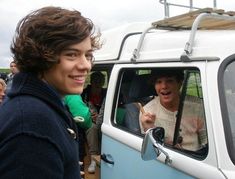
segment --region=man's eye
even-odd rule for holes
[[[68,59],[73,60],[77,58],[77,54],[75,53],[65,53],[65,55]]]
[[[159,80],[156,80],[155,84],[156,83],[159,84],[163,81]]]
[[[94,57],[93,54],[86,54],[86,59],[89,61],[94,61]]]
[[[167,79],[167,82],[170,83],[174,82],[174,79]]]
[[[71,57],[76,57],[76,54],[74,53],[69,53],[65,55]]]

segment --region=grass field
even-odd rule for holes
[[[0,73],[9,73],[11,71],[9,69],[5,68],[0,68]]]

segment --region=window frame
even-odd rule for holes
[[[124,67],[126,68],[122,68],[119,72],[118,77],[117,83],[118,82],[115,89],[115,93],[113,103],[113,108],[111,116],[111,122],[114,127],[119,128],[119,129],[137,136],[143,137],[144,135],[145,134],[141,134],[130,131],[128,128],[121,125],[117,124],[116,120],[117,108],[120,95],[121,86],[122,86],[123,77],[123,73],[127,70],[134,70],[132,69],[139,70],[156,70],[160,68],[180,69],[188,70],[190,70],[188,71],[197,69],[199,73],[200,78],[200,82],[201,80],[200,69],[196,67],[138,67],[134,68],[128,67]],[[165,145],[166,147],[174,151],[176,151],[183,154],[193,158],[199,159],[200,160],[206,158],[206,157],[208,153],[208,145],[207,148],[207,152],[203,156],[199,156],[195,153],[191,151],[184,150],[180,150],[171,146]],[[205,122],[206,122],[205,108],[203,103]],[[185,98],[184,95],[181,95],[181,97],[180,101],[183,102],[181,101]],[[179,106],[178,112],[179,110],[179,112],[183,110],[182,107]],[[201,93],[203,97],[203,95],[202,88],[201,89]],[[208,132],[207,134],[207,139],[208,137]],[[177,121],[179,120],[178,118]],[[182,86],[183,88],[183,85]],[[202,101],[203,102],[203,99]],[[206,127],[206,124],[205,125]],[[176,132],[177,134],[177,131]]]

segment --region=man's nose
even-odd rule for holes
[[[82,55],[81,56],[78,62],[77,61],[77,66],[78,68],[82,68],[87,70],[91,70],[92,65],[91,61],[87,60],[87,57],[84,55],[86,54]]]
[[[166,88],[167,86],[167,82],[166,81],[162,81],[161,86],[162,88]]]

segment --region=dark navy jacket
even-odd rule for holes
[[[59,96],[46,84],[32,75],[24,73],[19,73],[14,77],[12,89],[8,94],[7,99],[0,108],[0,178],[5,178],[9,179],[13,178],[32,179],[63,179],[80,179],[79,157],[78,144],[78,139],[75,140],[67,128],[76,131],[74,123],[66,112]]]

